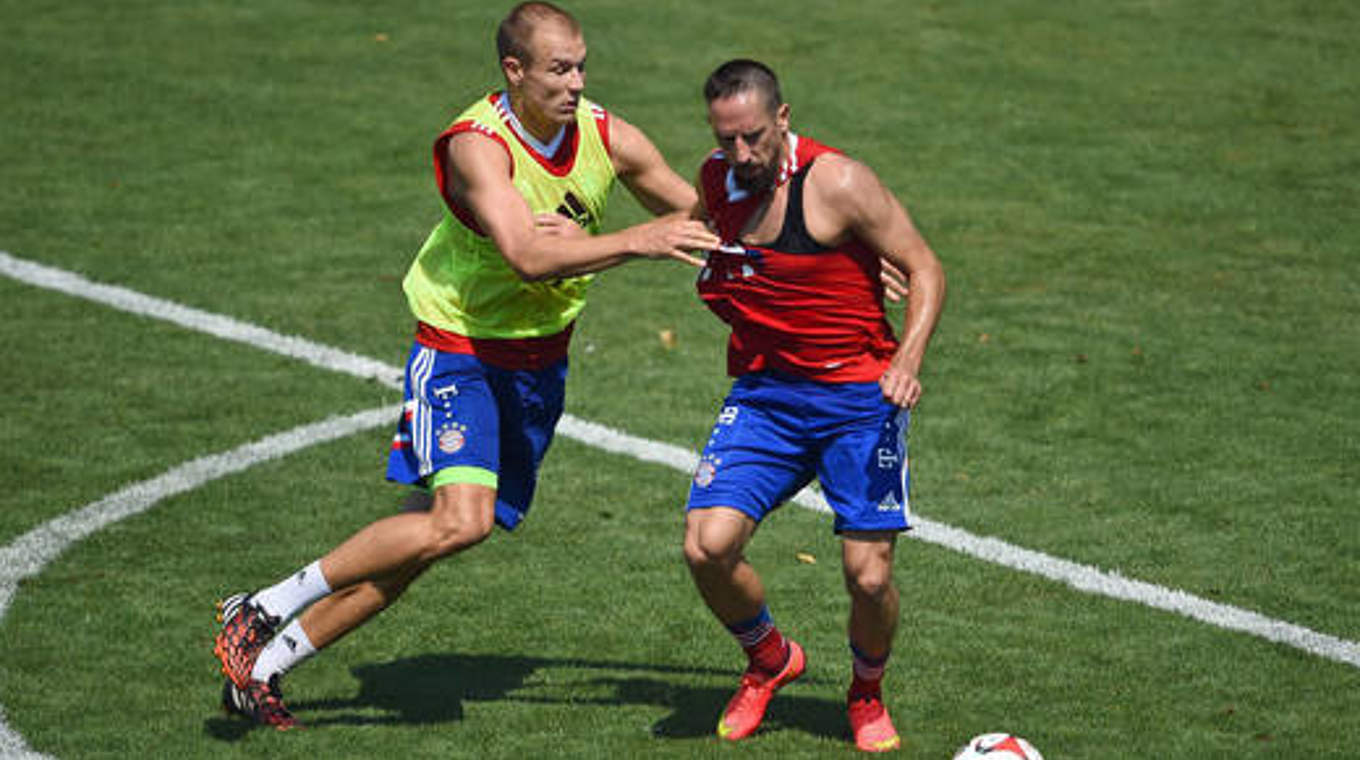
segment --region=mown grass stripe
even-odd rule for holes
[[[1360,644],[1235,607],[1058,558],[916,516],[911,537],[999,565],[1048,578],[1080,590],[1180,614],[1224,629],[1248,633],[1360,668]],[[401,369],[373,360],[292,336],[286,336],[227,317],[184,306],[119,287],[95,283],[79,275],[18,258],[0,250],[0,271],[20,281],[59,291],[299,359],[319,367],[364,378],[376,378],[393,388],[401,387]],[[564,415],[558,430],[564,436],[596,448],[689,472],[697,465],[697,454],[685,448],[639,437],[570,415]],[[817,492],[806,488],[792,500],[801,506],[823,512],[830,510]]]
[[[212,481],[237,473],[259,464],[286,456],[306,448],[342,438],[392,422],[400,407],[385,406],[342,417],[331,418],[265,437],[226,452],[201,457],[179,465],[156,477],[127,486],[91,504],[43,523],[0,548],[0,622],[4,618],[21,582],[36,575],[74,543],[118,521],[145,511],[167,498],[193,490]],[[22,738],[8,727],[0,705],[0,757],[45,757],[32,753]]]
[[[128,486],[90,505],[58,517],[0,547],[0,622],[23,579],[33,577],[71,544],[116,521],[149,509],[161,500],[247,468],[319,444],[392,422],[400,409],[384,407],[294,428],[226,452],[193,460],[152,479]],[[1246,610],[1018,547],[995,538],[983,537],[917,516],[911,537],[1000,565],[1057,581],[1079,590],[1179,614],[1220,628],[1247,633],[1360,668],[1360,644]],[[294,358],[315,366],[400,388],[401,370],[385,363],[147,295],[118,286],[97,283],[77,274],[22,259],[0,250],[0,272],[16,280]],[[560,434],[596,448],[688,472],[697,464],[697,455],[684,448],[639,437],[566,414],[559,427]],[[9,728],[0,705],[0,754],[6,757],[44,757],[31,752],[21,737]],[[792,500],[805,508],[829,512],[821,495],[807,488]]]

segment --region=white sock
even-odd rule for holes
[[[317,600],[329,594],[332,590],[321,571],[320,560],[317,560],[276,584],[253,595],[253,601],[263,608],[265,612],[282,620],[287,620]]]
[[[273,638],[261,652],[253,667],[251,678],[256,680],[267,681],[274,675],[283,675],[300,663],[311,657],[317,651],[301,626],[299,620],[294,620]]]

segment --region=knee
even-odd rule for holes
[[[879,602],[892,596],[895,592],[890,565],[871,565],[871,566],[855,568],[853,571],[848,569],[845,575],[845,582],[847,590],[852,597],[874,602]]]
[[[755,522],[749,517],[735,509],[725,508],[709,508],[691,511],[687,514],[683,549],[686,560],[693,574],[712,570],[729,571],[744,561],[744,548],[755,529]]]
[[[441,520],[432,518],[428,536],[429,555],[435,558],[441,558],[472,547],[486,539],[491,533],[494,521],[490,516],[483,518],[478,516],[470,518],[448,519]]]
[[[692,529],[686,531],[683,549],[686,562],[692,571],[701,571],[708,568],[729,566],[737,562],[741,555],[739,545],[701,531]]]
[[[435,493],[435,502],[427,517],[426,544],[425,557],[431,560],[441,558],[474,546],[489,537],[494,527],[494,491],[488,499],[485,495],[450,492],[441,489]]]

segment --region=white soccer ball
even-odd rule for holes
[[[989,733],[973,737],[953,755],[953,760],[1044,760],[1039,751],[1023,738],[1008,733]]]

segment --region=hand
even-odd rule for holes
[[[879,380],[880,387],[885,399],[896,406],[909,409],[915,408],[923,392],[922,386],[915,372],[893,365],[889,366]]]
[[[703,222],[690,219],[682,214],[674,214],[631,228],[631,248],[637,254],[650,258],[672,258],[701,268],[704,264],[704,259],[691,255],[691,251],[710,250],[720,245],[721,241]]]
[[[880,258],[881,268],[881,280],[884,286],[884,292],[886,299],[895,303],[902,301],[909,295],[909,282],[907,277],[895,266],[885,258]]]
[[[534,218],[535,231],[540,235],[571,237],[583,237],[588,235],[586,230],[573,221],[560,214],[554,213],[536,214]]]

